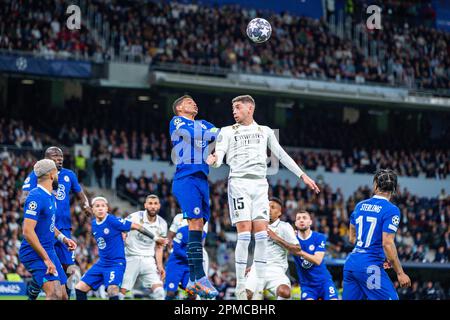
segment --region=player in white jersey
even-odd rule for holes
[[[127,291],[132,290],[137,279],[140,278],[144,287],[152,290],[152,298],[156,300],[164,300],[165,294],[163,287],[163,283],[165,276],[165,272],[163,262],[163,251],[164,247],[167,243],[167,224],[165,220],[158,215],[161,206],[158,196],[152,194],[147,196],[144,204],[145,210],[132,213],[127,219],[135,223],[143,225],[156,235],[155,239],[141,236],[140,232],[130,231],[128,234],[125,243],[126,267],[123,282],[121,288],[121,292],[124,296]]]
[[[228,185],[228,192],[229,208],[232,224],[236,226],[238,234],[235,255],[236,274],[237,280],[236,295],[239,300],[245,300],[247,297],[245,289],[245,271],[247,266],[248,250],[252,232],[255,236],[254,267],[259,282],[253,299],[261,299],[265,273],[267,236],[267,229],[269,218],[268,182],[266,178],[267,170],[267,147],[271,150],[273,154],[282,164],[299,178],[303,180],[306,185],[317,193],[320,191],[315,182],[305,174],[291,157],[281,147],[272,129],[258,124],[254,121],[255,101],[250,95],[237,96],[232,100],[233,114],[236,124],[221,129],[215,148],[215,153],[207,158],[207,163],[214,167],[219,167],[223,162],[225,155],[230,169]]]
[[[291,283],[286,274],[288,267],[288,257],[289,251],[270,238],[267,245],[267,253],[266,274],[263,289],[267,289],[280,300],[290,299],[291,295]],[[268,228],[268,233],[273,232],[280,238],[291,245],[300,247],[293,228],[289,223],[280,220],[280,216],[282,215],[282,203],[280,199],[276,198],[270,198],[270,224]],[[246,287],[248,299],[251,299],[256,289],[257,283],[255,268],[251,266],[249,273],[247,274]]]

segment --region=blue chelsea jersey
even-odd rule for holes
[[[220,131],[212,124],[204,120],[191,120],[187,118],[179,116],[172,117],[170,124],[170,135],[173,147],[172,154],[172,159],[176,165],[176,171],[173,179],[178,179],[198,172],[202,172],[207,176],[209,172],[209,167],[205,162],[207,155],[208,144],[214,141]]]
[[[352,253],[348,256],[344,268],[347,270],[366,270],[368,266],[375,265],[382,267],[385,257],[384,251],[382,245],[382,240],[383,232],[396,234],[400,220],[400,212],[399,208],[383,197],[375,195],[371,198],[360,202],[356,205],[354,210],[350,218],[350,223],[355,227],[356,233],[356,243]]]
[[[132,222],[121,218],[118,218],[108,213],[102,222],[97,222],[96,218],[92,218],[92,232],[98,245],[100,262],[107,264],[125,263],[125,256],[124,241],[122,237],[122,232],[129,232],[131,229]]]
[[[49,192],[41,186],[39,185],[32,189],[27,197],[24,206],[24,219],[31,219],[36,221],[35,232],[43,248],[48,252],[54,251],[55,235],[55,223],[57,208],[57,204],[54,195]],[[19,251],[20,261],[28,261],[41,259],[37,253],[24,238]]]
[[[320,285],[327,281],[331,280],[331,276],[323,260],[320,265],[316,265],[308,261],[302,257],[294,256],[294,260],[296,267],[301,286],[313,286]],[[313,255],[317,252],[326,252],[326,238],[324,234],[312,231],[309,237],[305,239],[302,239],[297,232],[297,238],[300,244],[302,251],[306,252]]]
[[[58,173],[58,189],[55,193],[56,200],[58,206],[56,216],[56,227],[60,230],[71,229],[70,202],[70,193],[73,192],[77,193],[81,191],[81,187],[79,184],[77,177],[74,172],[68,169],[62,168]],[[25,180],[21,190],[25,191],[29,191],[37,186],[37,178],[33,170]]]

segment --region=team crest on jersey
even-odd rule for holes
[[[59,184],[58,187],[58,189],[56,193],[56,198],[61,201],[65,199],[66,196],[65,187],[63,184]]]
[[[64,177],[64,181],[69,182],[70,180],[70,179],[67,175],[65,176]]]
[[[312,243],[309,247],[309,250],[313,251],[315,248],[315,247]]]
[[[181,233],[177,233],[176,236],[177,239],[181,240],[183,237],[182,233],[180,232]]]
[[[201,125],[202,129],[206,130],[207,128],[202,122]]]
[[[30,177],[27,177],[24,182],[26,184],[30,182]]]
[[[174,283],[169,283],[169,288],[172,289],[176,286],[175,285]]]
[[[200,214],[200,208],[199,207],[195,207],[193,211],[195,215],[196,213],[196,215]]]
[[[396,226],[398,225],[400,221],[399,216],[394,216],[392,219],[392,223]]]
[[[306,298],[307,294],[305,291],[302,295],[302,298]]]
[[[37,203],[35,201],[31,201],[28,206],[28,209],[34,211],[37,207]]]
[[[104,232],[105,235],[109,234],[110,230],[107,228],[105,228],[103,232]]]
[[[103,250],[104,249],[106,248],[106,243],[104,239],[105,238],[99,237],[97,240],[98,245],[99,249]]]

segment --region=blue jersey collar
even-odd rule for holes
[[[41,185],[39,184],[36,186],[41,189],[46,193],[51,196],[52,195],[51,192],[50,192]]]

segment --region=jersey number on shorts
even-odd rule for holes
[[[377,222],[377,218],[373,217],[366,217],[366,221],[370,224],[369,228],[365,242],[364,247],[369,247],[371,242],[375,227]],[[363,216],[359,216],[356,220],[356,223],[358,227],[357,236],[357,246],[362,246],[363,244],[362,238],[363,226]]]
[[[243,197],[239,197],[241,198],[233,198],[233,209],[236,210],[240,210],[244,209],[244,206]]]
[[[115,276],[115,271],[111,271],[110,276],[109,283],[110,283],[114,280]]]

